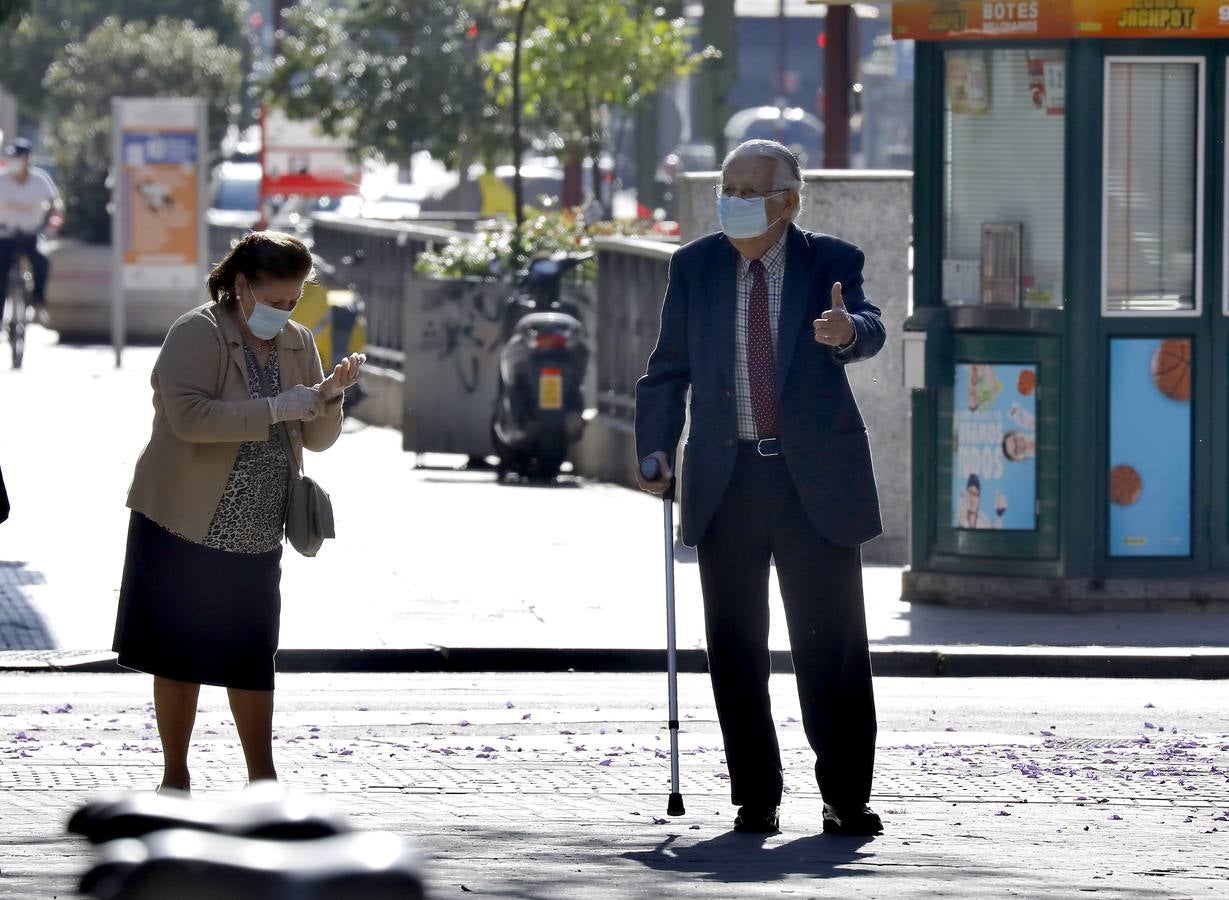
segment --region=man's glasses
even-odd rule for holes
[[[728,186],[722,185],[718,185],[714,187],[715,196],[720,197],[735,197],[747,200],[763,198],[766,199],[788,191],[789,189],[773,189],[765,192],[742,189],[734,189]]]

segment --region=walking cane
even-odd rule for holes
[[[675,607],[673,501],[674,495],[673,480],[663,495],[665,540],[665,567],[667,630],[668,696],[668,725],[670,732],[671,787],[667,813],[671,816],[680,816],[686,814],[679,784],[678,740],[679,720],[678,712]],[[646,481],[656,482],[662,473],[659,459],[649,456],[640,463],[640,473]]]

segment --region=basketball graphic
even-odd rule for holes
[[[1133,504],[1139,499],[1142,492],[1142,480],[1140,474],[1134,467],[1127,465],[1117,465],[1110,470],[1110,502],[1116,505],[1127,506]]]
[[[1023,369],[1019,374],[1017,380],[1017,391],[1022,396],[1028,396],[1033,393],[1036,385],[1036,376],[1033,370],[1029,369]]]
[[[1191,387],[1191,374],[1190,370],[1191,350],[1189,339],[1168,339],[1162,341],[1152,357],[1151,372],[1154,383],[1163,394],[1173,400],[1181,402],[1189,402]]]

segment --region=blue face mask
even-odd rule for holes
[[[271,340],[280,332],[292,315],[293,310],[281,310],[260,302],[256,299],[249,286],[249,293],[255,305],[252,313],[246,320],[249,329],[254,336],[262,340]]]
[[[780,216],[771,223],[768,222],[765,206],[766,197],[744,198],[734,196],[720,195],[717,199],[717,214],[722,231],[730,238],[741,239],[748,239],[761,236],[780,220]],[[775,196],[785,191],[779,191],[767,196]]]

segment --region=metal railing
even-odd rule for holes
[[[374,365],[402,371],[404,364],[403,310],[406,297],[406,288],[419,252],[445,244],[453,238],[468,239],[473,235],[453,230],[404,222],[384,223],[348,218],[326,213],[318,213],[313,216],[314,251],[338,270],[331,278],[335,283],[352,286],[364,300],[368,343],[367,353]]]
[[[669,261],[676,248],[674,244],[651,240],[612,237],[593,240],[598,259],[597,318],[597,405],[599,413],[629,422],[634,419],[634,390],[636,381],[644,372],[648,358],[656,342],[661,306],[667,282]]]

